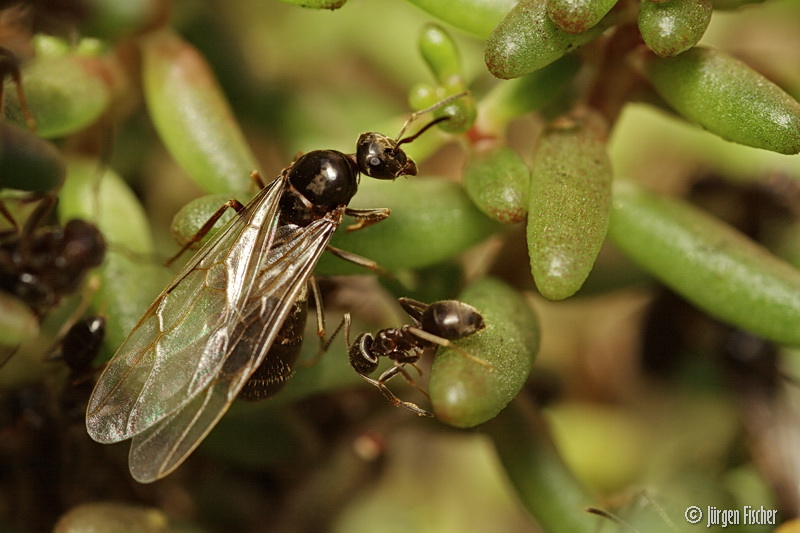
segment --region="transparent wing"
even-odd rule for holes
[[[98,442],[116,442],[136,435],[169,415],[191,400],[209,385],[219,372],[230,349],[230,325],[238,319],[256,284],[258,268],[272,246],[278,215],[278,202],[285,185],[283,176],[264,189],[245,207],[243,212],[228,223],[189,262],[149,308],[100,376],[87,408],[87,429],[91,437]]]
[[[209,386],[164,418],[133,437],[129,458],[130,472],[139,482],[151,482],[170,473],[195,449],[226,411],[251,374],[263,361],[293,304],[300,294],[333,233],[340,223],[343,209],[306,227],[293,229],[277,234],[275,244],[258,271],[256,286],[239,319],[229,324],[230,349],[222,367]]]

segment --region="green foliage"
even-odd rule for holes
[[[388,183],[363,180],[359,193],[350,205],[356,208],[388,207],[392,213],[389,218],[368,229],[352,232],[340,231],[333,238],[332,245],[369,258],[377,262],[380,266],[393,272],[405,269],[423,268],[447,260],[486,238],[497,227],[479,211],[459,185],[447,181],[419,178]],[[321,259],[317,272],[326,275],[364,273],[364,269],[328,254]],[[397,246],[398,242],[406,243],[403,247]]]

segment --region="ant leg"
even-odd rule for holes
[[[379,274],[389,276],[389,272],[385,270],[375,262],[362,256],[328,245],[325,250],[342,259],[367,268]]]
[[[452,348],[473,361],[486,367],[491,371],[493,370],[493,365],[488,362],[465,351],[448,340],[415,327],[411,326],[407,330],[419,338],[443,347]]]
[[[4,47],[0,47],[0,115],[3,115],[3,105],[4,101],[3,94],[3,87],[6,75],[10,76],[16,87],[17,98],[20,110],[27,126],[32,132],[36,132],[36,121],[31,112],[26,100],[25,93],[23,87],[22,78],[19,66],[19,60],[12,51]]]
[[[170,266],[176,260],[186,251],[201,240],[211,229],[228,208],[232,208],[239,213],[244,209],[243,204],[235,199],[231,199],[220,207],[203,225],[181,249],[173,256],[166,261],[165,265]]]
[[[419,325],[419,321],[421,320],[423,314],[429,305],[413,299],[405,297],[398,298],[398,302],[407,314]]]
[[[53,209],[58,201],[58,197],[49,195],[41,198],[40,202],[33,210],[23,225],[21,232],[24,235],[31,235]],[[35,201],[35,198],[34,198],[26,201]]]
[[[259,190],[264,188],[265,186],[266,188],[266,183],[260,174],[258,170],[253,170],[250,175],[251,180],[259,187]]]
[[[321,346],[326,346],[324,340],[325,332],[325,322],[324,313],[322,307],[322,299],[319,287],[315,277],[312,275],[309,279],[308,283],[315,302],[315,311],[317,322],[317,334],[320,339]],[[334,333],[332,337],[335,336],[341,326],[341,324]]]
[[[357,223],[347,226],[346,231],[349,232],[359,230],[374,224],[383,220],[390,215],[390,208],[356,209],[345,208],[345,214],[354,218],[357,219]]]
[[[44,196],[29,215],[21,229],[18,230],[21,237],[19,250],[20,254],[27,255],[30,251],[33,242],[30,238],[43,221],[56,205],[58,201],[57,196]],[[36,201],[36,197],[24,200],[25,202]]]
[[[12,227],[4,230],[0,231],[0,237],[4,237],[14,235],[19,233],[19,228],[17,223],[15,219],[11,213],[6,207],[4,202],[0,201],[0,216],[7,220]]]
[[[330,338],[326,341],[325,336],[326,331],[324,313],[322,306],[322,299],[319,287],[314,276],[309,277],[308,285],[313,295],[315,304],[315,312],[317,323],[317,334],[319,339],[320,345],[316,355],[312,358],[302,362],[303,367],[307,367],[316,364],[328,350],[334,339],[342,327],[344,320],[337,327],[332,334]]]
[[[402,407],[411,411],[420,416],[432,417],[435,416],[431,412],[421,408],[413,403],[401,400],[392,393],[385,384],[386,380],[391,379],[395,374],[393,373],[387,377],[385,376],[395,368],[400,368],[398,367],[393,367],[388,370],[377,380],[370,378],[366,375],[360,374],[362,378],[378,388],[389,402],[398,407]]]
[[[399,368],[399,372],[403,376],[408,383],[424,395],[429,398],[428,392],[418,385],[414,379],[406,372],[404,368],[396,367]],[[420,375],[422,375],[422,371],[416,363],[405,363],[411,365],[417,370]]]

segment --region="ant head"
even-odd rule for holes
[[[360,172],[368,176],[378,179],[394,179],[403,175],[417,175],[417,166],[399,146],[413,141],[434,125],[450,119],[450,116],[443,116],[430,122],[413,135],[401,138],[410,124],[423,114],[437,109],[465,95],[466,91],[449,97],[426,109],[413,113],[405,123],[397,137],[393,139],[385,135],[374,132],[364,133],[359,137],[355,156]]]
[[[378,179],[394,179],[403,175],[417,175],[417,170],[416,164],[405,153],[402,149],[398,147],[400,143],[382,134],[374,132],[361,134],[357,143],[356,160],[360,171],[366,175]]]

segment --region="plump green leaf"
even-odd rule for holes
[[[462,77],[461,63],[457,47],[449,33],[436,24],[428,24],[423,28],[419,42],[420,52],[439,83],[444,85],[449,84],[453,80],[459,81]]]
[[[158,14],[159,10],[163,9],[160,3],[153,0],[127,0],[123,2],[116,0],[84,0],[83,5],[87,12],[87,16],[82,25],[82,33],[88,35],[108,40],[113,42],[122,37],[129,35],[142,28]]]
[[[148,35],[142,42],[145,99],[158,133],[173,157],[200,186],[209,193],[233,193],[247,191],[250,185],[249,174],[258,167],[256,160],[251,152],[214,75],[199,52],[170,30],[163,30]]]
[[[64,180],[65,172],[65,165],[57,148],[50,143],[41,139],[25,128],[6,122],[0,122],[0,187],[5,188],[17,189],[40,193],[51,191],[59,187]]]
[[[367,178],[362,179],[360,189],[349,206],[356,208],[370,208],[387,207],[391,209],[391,216],[376,224],[354,232],[346,232],[344,227],[340,228],[331,240],[334,246],[366,257],[375,261],[382,267],[391,271],[429,266],[453,257],[480,241],[497,229],[497,225],[477,209],[460,185],[442,180],[415,177],[410,179],[400,179],[393,182],[381,182]],[[366,273],[365,269],[324,253],[316,272],[323,275]]]
[[[640,57],[643,71],[661,97],[682,115],[721,137],[733,142],[786,154],[800,153],[800,104],[783,90],[744,63],[716,49],[705,47],[696,47],[674,57],[660,58],[650,55]]]
[[[568,85],[579,71],[581,62],[575,55],[568,55],[530,74],[496,85],[481,101],[480,126],[482,131],[502,133],[508,122],[524,114],[541,109],[558,97],[568,97]]]
[[[102,531],[108,533],[167,533],[172,530],[169,526],[169,521],[166,515],[156,508],[148,508],[124,503],[110,502],[95,502],[74,507],[62,516],[56,524],[53,530],[54,533],[75,533],[91,531]]]
[[[230,194],[220,193],[221,194],[206,195],[195,199],[189,202],[176,213],[171,224],[171,232],[177,244],[182,247],[191,240],[216,211],[232,199]],[[203,245],[226,223],[237,213],[234,209],[228,208],[216,222],[211,230],[201,240],[195,248]],[[247,203],[240,198],[241,203]]]
[[[638,24],[642,37],[649,48],[659,56],[664,57],[674,56],[689,49],[697,43],[705,32],[711,19],[712,9],[711,0],[671,0],[667,2],[657,3],[650,0],[643,0],[640,5],[638,20]]]
[[[22,70],[22,80],[26,102],[36,123],[36,135],[46,138],[61,137],[82,129],[94,122],[106,109],[110,101],[110,89],[108,84],[111,77],[106,66],[100,59],[76,54],[68,54],[55,57],[44,57],[25,66]],[[5,115],[8,120],[21,126],[25,126],[25,118],[20,107],[15,87],[9,79],[5,84],[5,94],[6,102]]]
[[[572,296],[582,285],[590,272],[605,239],[611,205],[612,168],[606,149],[606,129],[601,119],[590,113],[580,117],[564,117],[556,121],[543,133],[536,151],[531,176],[528,209],[527,238],[532,273],[538,289],[547,299],[558,300]]]
[[[603,529],[608,519],[589,514],[585,508],[598,506],[598,502],[568,468],[552,442],[549,431],[542,417],[530,405],[519,402],[514,402],[482,428],[493,440],[500,460],[521,501],[545,532],[552,533],[594,533]]]
[[[477,115],[477,109],[475,101],[472,95],[468,94],[438,108],[432,112],[434,118],[449,117],[447,121],[439,123],[436,127],[448,133],[457,134],[467,132],[473,125]],[[424,83],[417,83],[410,92],[409,102],[413,108],[420,110],[433,106],[452,96],[464,92],[465,88],[460,77],[454,77],[454,85],[436,86]],[[419,147],[419,143],[415,141],[412,150]],[[430,141],[430,135],[426,138]]]
[[[796,346],[800,345],[800,272],[732,228],[680,199],[656,195],[631,182],[621,181],[615,185],[609,237],[626,254],[668,286],[711,315],[776,342]]]
[[[717,10],[734,10],[739,8],[745,6],[752,4],[761,3],[765,0],[712,0],[713,8]]]
[[[407,0],[440,20],[448,23],[481,39],[486,38],[492,30],[512,8],[518,0]]]
[[[496,27],[486,42],[485,61],[490,72],[498,78],[507,79],[523,76],[544,67],[578,47],[596,38],[604,29],[598,24],[588,31],[578,34],[569,34],[558,28],[548,16],[546,2],[539,0],[521,0]]]
[[[464,168],[463,179],[465,190],[481,211],[491,218],[504,223],[514,223],[524,221],[527,210],[530,172],[525,162],[519,154],[507,146],[499,146],[486,151],[474,150]]]
[[[448,424],[458,427],[472,427],[483,423],[497,415],[516,395],[526,381],[539,346],[539,327],[537,318],[524,298],[512,288],[495,279],[485,278],[467,287],[461,294],[459,299],[473,306],[481,312],[486,325],[485,329],[455,343],[461,349],[491,365],[487,367],[457,351],[449,348],[441,349],[435,358],[430,372],[429,393],[434,412],[439,419]]]

